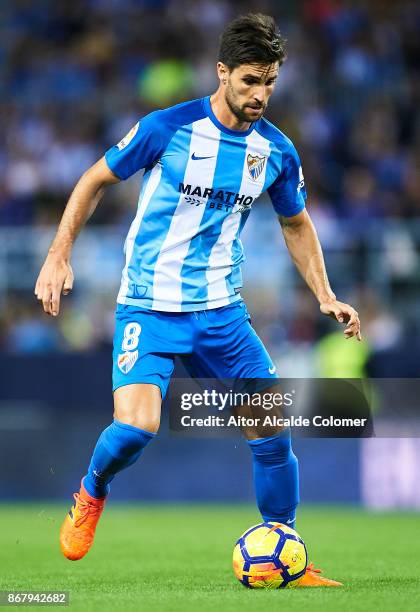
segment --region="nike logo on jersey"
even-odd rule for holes
[[[215,156],[197,156],[196,157],[195,152],[191,155],[191,159],[194,160],[201,160],[213,158]]]
[[[276,366],[272,366],[271,368],[270,366],[268,370],[270,374],[274,374],[276,370]]]

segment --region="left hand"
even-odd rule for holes
[[[351,306],[336,300],[332,300],[327,302],[322,302],[320,305],[320,309],[322,313],[333,318],[339,322],[345,324],[344,335],[346,339],[348,339],[355,336],[359,342],[362,340],[361,331],[361,326],[357,311]]]

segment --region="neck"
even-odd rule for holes
[[[212,110],[217,119],[227,128],[229,129],[241,131],[246,131],[250,128],[251,124],[250,122],[239,121],[235,114],[231,110],[226,101],[224,93],[220,86],[217,91],[210,97],[210,102]]]

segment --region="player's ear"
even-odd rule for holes
[[[218,76],[220,83],[226,84],[229,73],[229,69],[228,68],[224,63],[219,61],[218,63],[217,61],[217,70]]]

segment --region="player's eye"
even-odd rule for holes
[[[256,83],[259,82],[255,79],[251,79],[247,78],[242,80],[248,85],[251,85]]]

